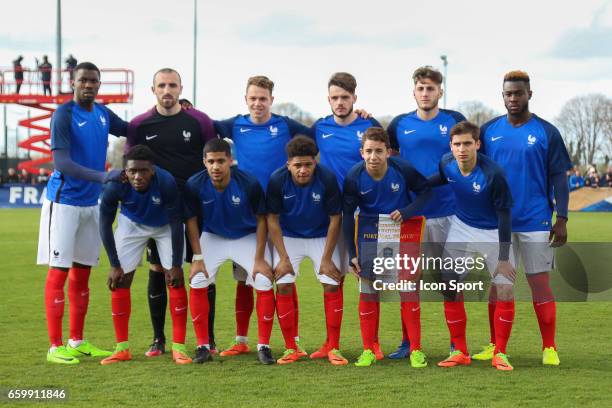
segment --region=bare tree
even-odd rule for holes
[[[272,112],[283,116],[287,116],[307,126],[310,126],[314,123],[315,119],[310,113],[306,112],[299,107],[295,104],[291,102],[285,102],[272,106]]]
[[[588,94],[570,99],[563,107],[556,121],[565,139],[571,157],[574,162],[585,164],[597,161],[605,161],[606,157],[612,156],[612,99],[602,94]]]
[[[473,100],[475,101],[468,101],[460,102],[457,106],[457,111],[461,112],[465,116],[468,121],[480,126],[497,116],[499,116],[499,114],[479,101]]]
[[[126,142],[126,138],[122,137],[120,138],[112,138],[109,144],[107,155],[107,160],[111,168],[118,169],[123,169],[123,158],[125,147]]]

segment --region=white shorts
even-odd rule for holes
[[[283,237],[284,244],[295,274],[286,274],[275,282],[279,284],[294,283],[299,273],[299,267],[302,261],[306,258],[310,258],[314,266],[314,271],[318,280],[323,284],[336,285],[340,284],[327,276],[319,273],[322,256],[324,252],[326,241],[326,237],[314,238],[303,238]],[[336,267],[340,268],[340,257],[337,245],[332,255],[332,260]],[[274,250],[274,268],[278,264],[280,257],[275,247]]]
[[[460,258],[476,260],[479,255],[485,258],[485,263],[494,283],[501,284],[514,284],[510,280],[501,275],[493,276],[498,263],[499,251],[499,238],[497,229],[491,230],[481,229],[470,226],[461,221],[458,217],[452,215],[450,228],[446,243],[444,247],[444,252],[443,256],[452,258],[456,262]],[[454,272],[464,278],[469,271],[467,267],[464,272],[458,271],[456,267]],[[511,250],[510,255],[510,263],[515,266],[514,256]]]
[[[548,241],[549,231],[535,231],[533,232],[516,232],[512,233],[512,241],[514,257],[518,262],[522,262],[526,274],[535,274],[543,272],[550,272],[554,267],[554,252]]]
[[[124,215],[119,214],[117,227],[114,233],[118,257],[121,265],[125,273],[133,272],[141,261],[143,252],[149,239],[153,239],[155,241],[161,264],[165,269],[172,269],[172,244],[171,229],[169,224],[159,227],[153,227],[140,224],[134,222]]]
[[[450,228],[451,221],[453,216],[452,215],[443,217],[433,218],[426,219],[426,224],[425,233],[423,238],[423,242],[427,242],[442,243],[446,242]]]
[[[98,265],[101,242],[99,230],[99,205],[82,207],[52,202],[44,197],[40,220],[37,264],[47,264],[52,267],[69,268],[75,263],[90,266]]]
[[[206,287],[215,282],[216,275],[222,264],[229,260],[233,261],[243,269],[237,268],[234,275],[235,280],[243,281],[248,285],[254,287],[259,290],[267,290],[268,282],[271,289],[272,283],[265,277],[266,287],[259,287],[253,279],[253,273],[255,256],[257,244],[255,233],[236,239],[225,238],[215,234],[203,232],[200,237],[200,243],[204,259],[204,263],[209,277],[206,279],[203,274],[196,275],[192,280],[192,287]],[[264,253],[265,260],[269,263],[271,263],[270,253],[267,249]]]

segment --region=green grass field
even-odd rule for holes
[[[97,360],[84,360],[76,367],[46,364],[45,354],[48,347],[43,302],[46,267],[35,266],[39,211],[34,210],[1,210],[0,215],[0,251],[4,265],[0,280],[2,289],[1,314],[0,387],[5,396],[9,388],[63,388],[69,392],[69,406],[212,406],[229,407],[250,406],[401,406],[492,407],[519,406],[593,407],[612,406],[612,334],[610,314],[612,302],[558,303],[557,342],[562,363],[560,367],[542,367],[541,362],[540,338],[531,302],[517,302],[516,318],[508,351],[516,370],[509,373],[498,372],[484,362],[475,362],[469,367],[442,369],[434,365],[447,355],[449,338],[440,303],[427,302],[422,305],[423,348],[429,357],[430,367],[420,370],[412,369],[407,361],[384,360],[369,368],[334,367],[325,361],[303,361],[287,366],[263,366],[257,363],[254,354],[215,361],[205,365],[175,366],[168,354],[154,360],[146,359],[143,354],[152,338],[146,301],[146,268],[138,269],[132,291],[131,346],[135,359],[128,363],[102,367]],[[110,349],[115,345],[110,309],[110,296],[105,284],[108,267],[106,256],[102,256],[103,264],[92,272],[90,305],[85,336],[95,344]],[[319,347],[325,336],[321,289],[313,275],[305,270],[298,280],[300,303],[300,333],[308,352]],[[234,286],[228,269],[218,277],[216,338],[221,347],[230,343],[234,333]],[[342,352],[352,363],[361,352],[357,310],[357,285],[353,277],[348,277],[345,289],[345,311],[342,332]],[[569,232],[571,241],[612,241],[612,214],[571,214]],[[468,340],[471,351],[475,351],[489,339],[485,303],[468,303]],[[382,304],[380,335],[383,352],[391,352],[400,340],[399,304]],[[276,323],[271,344],[276,357],[283,351],[280,332]],[[188,347],[193,347],[193,327],[188,322]],[[256,319],[253,315],[250,333],[252,341],[256,338]],[[166,335],[170,335],[171,324],[168,316]],[[67,317],[64,322],[65,336],[68,328]]]

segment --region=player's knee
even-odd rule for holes
[[[500,301],[504,302],[511,301],[514,299],[513,288],[513,284],[503,283],[499,283],[501,284],[496,284],[497,292],[497,299]]]
[[[195,275],[192,279],[190,285],[192,288],[199,289],[208,287],[212,282],[211,278],[206,278],[205,274],[201,272]]]
[[[117,288],[128,289],[130,288],[132,283],[135,272],[136,271],[132,271],[124,274],[122,280],[117,284]]]
[[[255,276],[254,287],[255,289],[259,291],[267,291],[272,290],[273,286],[272,287],[272,283],[269,278],[264,275],[260,273],[259,273]]]
[[[277,291],[277,294],[284,295],[291,295],[293,291],[293,285],[290,283],[277,283],[276,287]]]
[[[333,293],[338,292],[340,286],[337,282],[335,285],[330,283],[322,283],[324,293]]]
[[[156,272],[163,273],[164,271],[163,267],[161,265],[157,264],[150,264],[149,269],[154,272]]]

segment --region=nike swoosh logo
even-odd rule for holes
[[[495,141],[504,137],[502,136],[498,137],[493,137],[492,136],[491,141]]]
[[[88,121],[84,121],[82,122],[78,122],[78,126],[80,127],[84,126],[87,122]]]
[[[193,317],[192,322],[194,322],[198,320],[200,316],[200,314],[199,314],[194,318]]]
[[[364,191],[360,191],[361,196],[362,195],[365,195],[373,190],[371,189]]]
[[[414,312],[415,312],[419,310],[420,309],[420,305],[419,307],[411,309],[413,313]]]
[[[342,307],[341,309],[334,309],[334,311],[335,313],[343,311]]]
[[[175,312],[181,312],[186,310],[186,307],[181,308],[175,307]]]
[[[150,299],[153,299],[161,297],[164,294],[152,295],[153,294],[149,295]]]
[[[536,302],[536,306],[540,306],[551,302],[553,301],[545,301],[547,302],[537,303]]]
[[[54,303],[56,304],[63,303],[66,301],[63,299],[54,299]]]
[[[127,313],[112,313],[112,316],[122,316],[126,314]]]
[[[291,196],[284,195],[284,199],[289,199],[294,197],[297,195],[293,194],[295,195],[289,195]]]
[[[89,295],[90,292],[88,291],[82,291],[81,294],[82,297]]]
[[[240,132],[243,133],[251,131],[253,129],[245,128],[240,128]]]
[[[449,324],[452,324],[460,322],[464,321],[462,320],[464,319],[460,319],[458,320],[452,320],[454,321],[447,320],[448,325]]]
[[[333,135],[333,133],[331,134],[322,134],[322,138],[325,139]]]
[[[148,140],[146,141],[151,140],[157,137],[159,135],[150,135],[152,136],[147,135],[146,137],[145,135],[145,139]]]
[[[513,322],[512,320],[507,320],[503,318],[502,319],[501,315],[499,319],[504,322],[510,323],[514,323]]]
[[[409,134],[414,132],[417,130],[404,130],[404,134]]]
[[[360,312],[360,316],[363,316],[368,315],[374,313],[374,311],[371,311],[366,313]]]
[[[263,316],[263,318],[265,321],[269,321],[273,320],[273,317]]]
[[[282,315],[283,316],[278,316],[279,319],[281,319],[289,315],[291,312],[288,312]]]
[[[54,357],[64,361],[71,361],[74,359],[70,358],[66,358],[58,356],[56,356]]]
[[[203,204],[208,204],[214,202],[214,199],[206,201],[203,201]]]

